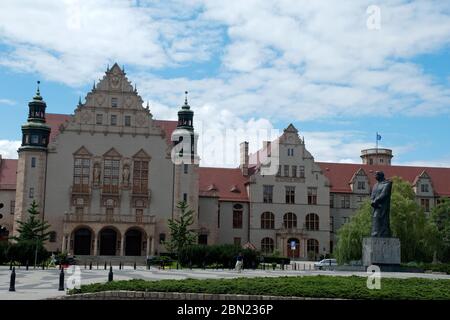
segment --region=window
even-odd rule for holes
[[[208,236],[205,234],[200,234],[198,237],[198,244],[201,245],[207,245],[207,240]]]
[[[318,215],[314,213],[311,213],[306,216],[306,229],[315,231],[319,230],[319,217]]]
[[[88,192],[89,187],[90,167],[90,159],[82,158],[75,158],[74,161],[73,187],[73,192]]]
[[[350,221],[350,218],[348,217],[342,217],[343,221],[344,224]]]
[[[274,241],[272,238],[266,237],[261,240],[261,251],[264,253],[268,254],[273,253],[274,249]]]
[[[35,188],[31,187],[29,189],[29,197],[30,199],[34,198],[34,189]]]
[[[295,187],[293,186],[286,186],[285,189],[285,193],[286,203],[289,204],[294,204],[295,202]]]
[[[290,148],[288,148],[287,152],[288,150],[288,156],[293,156],[294,154],[294,149]]]
[[[53,231],[49,233],[49,242],[53,242],[52,243],[56,242],[57,233],[54,231]]]
[[[380,163],[383,163],[384,161],[385,160],[381,158],[379,159]]]
[[[281,176],[281,165],[278,165],[278,167],[277,176]]]
[[[160,235],[159,233],[159,242],[160,244],[164,244],[166,236],[165,233],[161,233]]]
[[[312,252],[316,254],[320,253],[319,252],[319,244],[318,240],[314,239],[308,239],[307,242],[307,252]]]
[[[184,164],[183,168],[184,166],[184,174],[187,174],[188,172],[188,167],[189,169],[188,164]]]
[[[341,208],[350,208],[350,195],[342,195],[341,198]]]
[[[303,166],[299,166],[299,176],[300,178],[304,178],[305,176],[305,167]]]
[[[233,228],[236,229],[241,229],[243,225],[243,211],[241,210],[233,210]]]
[[[358,181],[358,190],[365,190],[365,181]]]
[[[233,240],[234,245],[236,246],[240,246],[241,244],[241,238],[239,237],[234,237]]]
[[[102,125],[103,123],[103,115],[101,114],[96,114],[96,124],[98,125]]]
[[[84,212],[84,207],[80,206],[77,206],[75,209],[75,213],[78,215],[82,215]]]
[[[117,116],[115,115],[111,115],[111,124],[112,126],[116,126],[117,124]]]
[[[334,208],[334,194],[330,194],[330,208]]]
[[[147,194],[148,192],[148,161],[135,160],[133,164],[133,193],[140,194]]]
[[[31,167],[34,168],[36,167],[36,159],[37,158],[33,157],[31,159]]]
[[[421,184],[421,192],[425,193],[429,192],[428,184]]]
[[[104,161],[104,165],[103,188],[103,192],[108,193],[118,193],[119,181],[119,168],[120,160],[106,159]]]
[[[124,120],[124,124],[125,126],[130,127],[131,125],[131,116],[127,115],[125,115]]]
[[[289,165],[284,165],[284,176],[287,177],[289,176]]]
[[[274,229],[274,214],[271,212],[263,212],[261,216],[261,229]]]
[[[186,202],[187,202],[187,193],[183,193],[183,201]]]
[[[364,198],[363,196],[359,196],[358,195],[357,200],[359,203],[362,202],[363,202]]]
[[[317,188],[313,188],[309,187],[307,193],[308,191],[308,204],[311,205],[316,205],[317,203]]]
[[[371,159],[373,158],[369,159],[369,164],[372,165],[373,165],[373,159]]]
[[[430,203],[429,199],[421,199],[421,205],[425,212],[429,212],[430,210]]]
[[[37,135],[31,135],[31,143],[34,144],[38,144],[39,142],[39,136]]]
[[[113,107],[117,107],[118,105],[118,99],[114,97],[112,98],[111,99],[111,106]]]
[[[294,165],[292,167],[292,177],[297,177],[297,167],[298,166]]]
[[[273,199],[273,185],[264,185],[263,188],[263,202],[266,203],[272,203]]]
[[[331,232],[334,232],[334,218],[332,215],[330,218],[330,228]]]
[[[295,214],[290,212],[288,213],[286,213],[283,218],[283,222],[284,228],[290,229],[291,228],[297,228],[297,218]]]
[[[15,202],[16,201],[12,200],[10,202],[10,214],[14,214],[15,208]]]

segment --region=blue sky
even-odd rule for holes
[[[382,134],[381,146],[392,148],[394,152],[394,163],[409,165],[450,166],[450,3],[443,1],[379,1],[375,4],[379,10],[379,28],[370,28],[368,21],[378,17],[367,11],[370,1],[347,1],[338,5],[333,1],[301,1],[297,0],[263,1],[155,1],[101,0],[93,1],[71,0],[43,3],[20,0],[1,2],[0,7],[0,106],[2,113],[0,132],[0,153],[5,157],[14,157],[20,135],[20,126],[26,119],[27,103],[35,92],[37,79],[41,81],[41,92],[51,113],[72,113],[77,104],[79,96],[84,97],[110,64],[116,61],[125,68],[129,80],[137,85],[138,93],[150,103],[152,114],[159,119],[174,119],[185,90],[189,91],[190,103],[195,112],[196,127],[204,134],[203,151],[204,165],[233,166],[237,163],[215,155],[210,132],[239,132],[235,143],[248,138],[248,132],[256,130],[283,130],[291,121],[305,138],[307,147],[318,161],[359,162],[359,149],[375,146],[375,132]],[[250,139],[250,148],[254,150],[261,143]],[[235,153],[236,147],[222,147],[224,152]]]

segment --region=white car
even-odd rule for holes
[[[337,262],[336,259],[324,259],[318,262],[314,263],[314,268],[320,270],[329,268],[337,266]]]

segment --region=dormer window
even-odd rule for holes
[[[426,184],[421,184],[421,192],[426,193],[430,192],[429,191],[429,187],[428,186],[430,185]]]
[[[358,181],[358,189],[361,190],[365,190],[365,181]]]
[[[112,98],[111,99],[111,107],[117,107],[118,105],[118,99],[114,97]]]

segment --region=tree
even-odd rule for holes
[[[428,261],[432,259],[433,254],[437,249],[439,245],[439,238],[436,227],[431,223],[431,219],[427,218],[421,206],[416,202],[414,192],[410,184],[398,177],[394,177],[391,198],[390,223],[391,229],[393,236],[399,238],[401,243],[401,257],[402,261]],[[348,224],[345,224],[338,232],[338,240],[336,248],[336,257],[340,263],[352,260],[360,260],[362,255],[362,238],[370,236],[371,228],[371,208],[369,202],[365,202]]]
[[[178,254],[182,249],[195,243],[197,238],[197,236],[195,232],[189,228],[194,222],[193,210],[188,210],[188,206],[185,201],[178,202],[177,208],[180,209],[180,213],[179,218],[171,219],[168,220],[168,226],[170,230],[170,236],[169,240],[165,242],[166,248],[171,252]]]
[[[438,233],[438,238],[441,240],[438,247],[437,253],[438,259],[444,262],[450,262],[450,198],[443,198],[440,203],[440,204],[433,208],[431,214],[431,220]]]

